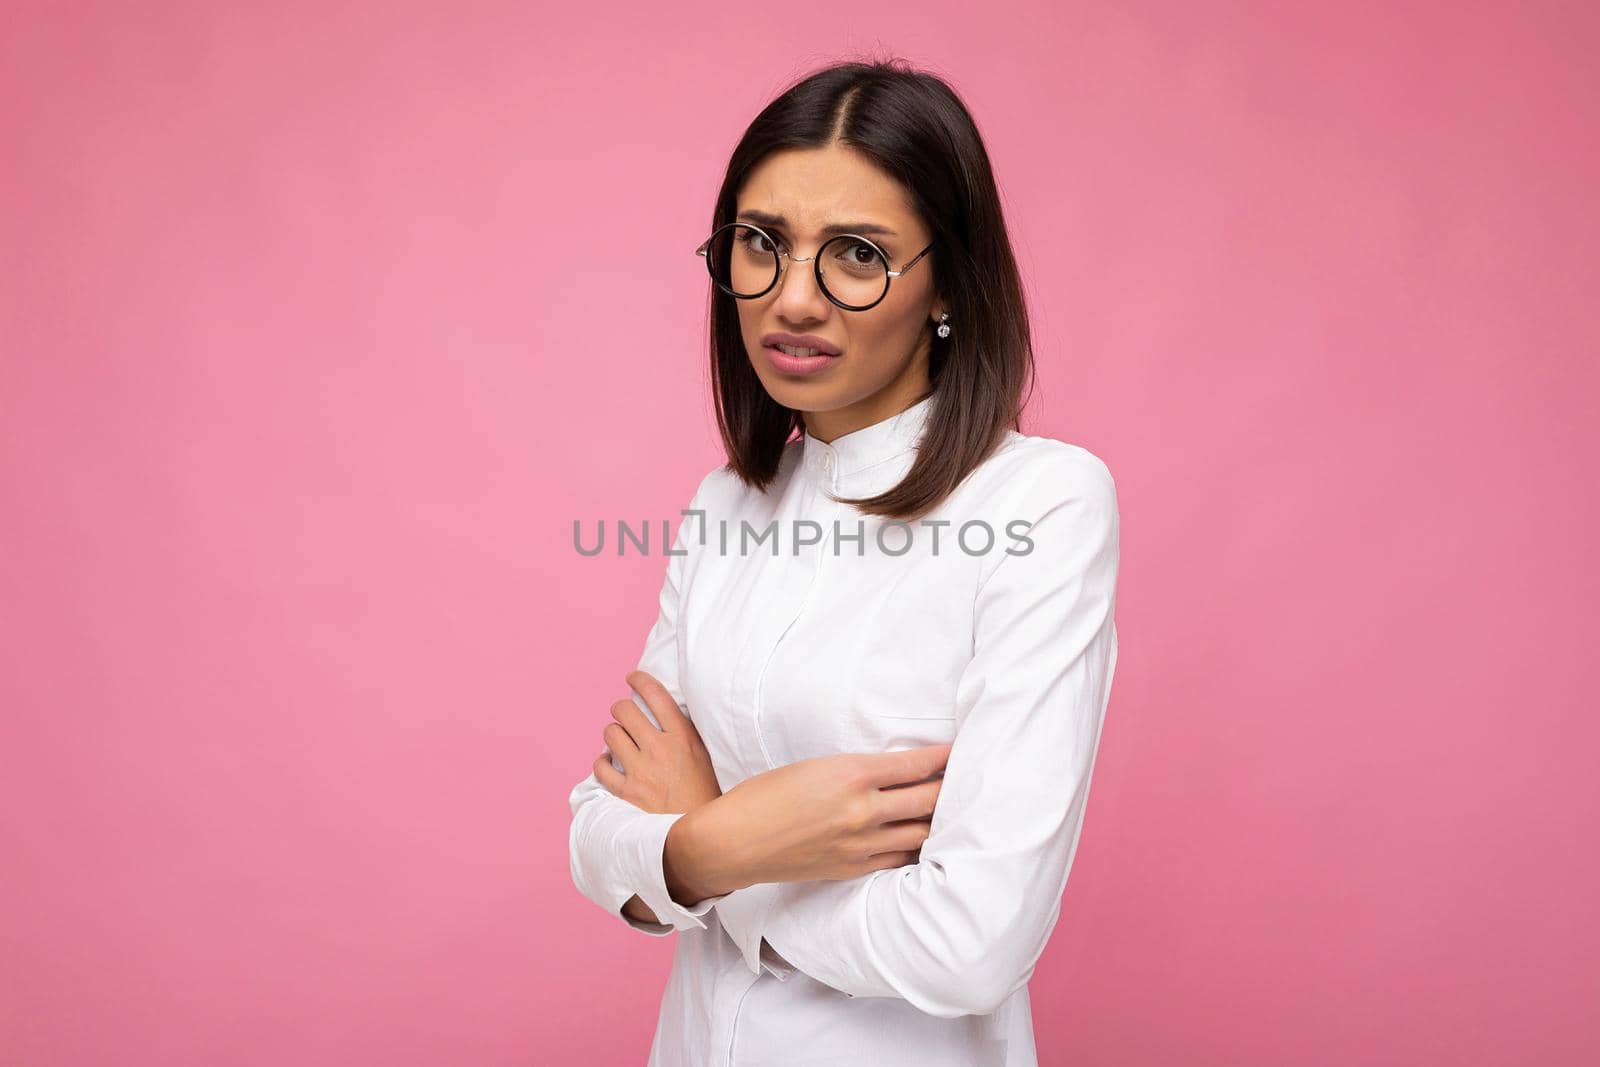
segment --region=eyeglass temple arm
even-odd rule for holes
[[[931,243],[899,270],[886,270],[886,272],[891,278],[896,278],[908,271],[922,258],[926,255],[929,250],[935,245]]]

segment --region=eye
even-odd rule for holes
[[[740,235],[737,240],[740,245],[747,251],[763,254],[767,254],[773,251],[772,243],[759,232],[750,229],[740,230]]]
[[[877,249],[861,240],[840,241],[840,248],[835,258],[842,267],[857,273],[870,273],[882,269],[883,261]]]

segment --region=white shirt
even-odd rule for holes
[[[703,738],[724,792],[746,778],[801,759],[954,742],[920,862],[849,879],[759,884],[685,907],[670,899],[661,869],[665,835],[680,814],[649,814],[610,794],[591,773],[571,791],[570,872],[579,891],[632,928],[657,937],[678,932],[649,1059],[650,1067],[752,1067],[778,1065],[1023,1067],[1037,1064],[1027,983],[1054,927],[1079,836],[1117,657],[1114,615],[1120,527],[1114,482],[1104,462],[1083,447],[1009,430],[1003,445],[924,518],[895,527],[828,498],[881,493],[907,473],[933,402],[931,396],[897,415],[823,443],[808,433],[785,448],[777,479],[761,494],[720,466],[705,476],[679,525],[652,627],[638,665],[666,686]],[[663,922],[639,923],[619,910],[636,893]]]

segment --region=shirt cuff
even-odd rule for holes
[[[654,936],[665,936],[676,930],[704,929],[708,924],[701,918],[714,906],[726,899],[726,895],[707,897],[691,906],[684,906],[672,899],[664,877],[664,848],[670,827],[685,813],[645,813],[627,824],[614,841],[626,883],[613,887],[614,909],[631,927]],[[633,918],[620,909],[634,895],[638,895],[660,921],[651,923]]]
[[[764,965],[775,974],[780,969],[772,964],[763,950],[763,935],[767,919],[783,883],[760,883],[739,889],[719,900],[717,907],[718,919],[723,929],[738,948],[746,965],[753,974],[761,975]],[[781,963],[781,957],[773,957]],[[779,976],[786,978],[786,973]]]

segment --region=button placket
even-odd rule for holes
[[[817,467],[821,473],[820,481],[831,490],[836,486],[836,463],[834,453],[824,451],[817,461]]]

